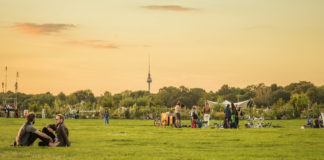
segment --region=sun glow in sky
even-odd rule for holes
[[[151,73],[153,81],[151,88],[152,92],[157,92],[162,86],[178,86],[183,85],[190,88],[197,87],[215,91],[223,84],[239,87],[260,83],[285,85],[303,80],[310,81],[318,85],[324,85],[324,1],[318,0],[307,1],[303,0],[156,0],[73,0],[66,1],[38,0],[28,1],[14,0],[0,0],[0,80],[4,81],[6,64],[8,68],[8,89],[13,91],[16,71],[20,73],[19,90],[26,93],[41,93],[49,91],[55,94],[60,92],[69,93],[83,89],[90,89],[97,95],[103,94],[105,90],[115,93],[127,90],[147,90],[148,54],[151,54]]]

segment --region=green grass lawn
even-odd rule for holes
[[[0,160],[15,159],[74,159],[78,160],[83,159],[186,159],[233,159],[237,160],[256,159],[285,159],[297,160],[324,159],[324,129],[300,129],[306,120],[271,121],[273,125],[280,125],[286,127],[277,129],[273,128],[247,129],[242,127],[244,122],[241,120],[241,129],[199,129],[183,128],[179,129],[169,127],[165,128],[153,126],[153,121],[149,120],[110,120],[110,127],[104,126],[104,120],[88,120],[84,119],[76,120],[66,120],[65,122],[70,132],[71,147],[67,148],[58,148],[38,147],[36,143],[31,147],[13,147],[9,146],[13,141],[20,126],[24,123],[25,119],[12,119],[0,118]],[[40,130],[44,126],[49,123],[54,123],[54,119],[36,119],[35,127]],[[189,125],[189,120],[183,122]]]

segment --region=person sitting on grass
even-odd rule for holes
[[[219,129],[220,127],[221,126],[217,123],[214,123],[215,129]]]
[[[13,146],[30,146],[34,143],[37,138],[41,139],[43,142],[47,142],[48,143],[53,142],[53,139],[47,135],[37,130],[33,125],[35,122],[35,117],[36,119],[35,113],[29,113],[27,116],[27,122],[23,125],[21,127],[18,132],[18,134],[15,141],[14,142]]]
[[[314,128],[323,128],[323,121],[321,116],[319,116],[316,120],[315,118],[315,123]]]
[[[56,115],[56,124],[50,124],[46,127],[49,132],[53,133],[54,130],[56,134],[55,142],[47,144],[49,145],[47,146],[53,147],[70,146],[70,142],[68,137],[69,133],[68,129],[67,128],[64,123],[64,116],[60,114]]]
[[[249,123],[245,124],[245,128],[253,128],[254,125],[253,122],[247,122]]]
[[[313,128],[313,121],[311,117],[308,117],[306,121],[306,125],[303,127],[309,128]]]

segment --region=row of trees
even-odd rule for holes
[[[248,99],[253,100],[256,110],[259,110],[263,108],[270,107],[272,116],[276,111],[277,115],[273,117],[280,117],[284,115],[294,118],[300,117],[303,112],[307,111],[314,106],[321,110],[320,105],[324,103],[324,86],[318,87],[310,82],[302,81],[298,83],[292,83],[286,86],[281,86],[274,84],[267,86],[263,83],[256,85],[250,85],[244,88],[231,87],[227,85],[223,85],[218,91],[213,91],[207,92],[203,89],[199,88],[188,88],[184,86],[176,87],[163,87],[156,93],[150,93],[146,91],[131,91],[127,90],[116,94],[112,94],[108,91],[100,96],[95,96],[91,90],[80,90],[68,95],[66,95],[62,92],[57,95],[54,95],[49,92],[41,94],[33,94],[17,93],[17,96],[14,92],[1,93],[0,98],[9,97],[18,97],[18,110],[29,109],[39,113],[44,107],[47,111],[56,112],[66,112],[70,109],[87,110],[98,110],[109,109],[121,113],[117,109],[121,107],[128,108],[138,108],[138,110],[145,110],[145,113],[156,111],[156,114],[161,111],[168,110],[168,108],[175,106],[176,102],[180,101],[186,109],[190,109],[195,105],[203,106],[205,101],[208,100],[221,102],[225,100],[234,102],[248,100]],[[221,111],[219,107],[214,110]],[[126,118],[132,117],[124,115]],[[127,112],[131,113],[129,109]]]

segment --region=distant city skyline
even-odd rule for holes
[[[148,90],[147,55],[150,54],[151,62],[150,66],[153,82],[150,87],[152,93],[156,93],[161,88],[165,86],[185,86],[189,88],[202,88],[208,91],[215,91],[225,84],[235,87],[245,87],[252,84],[264,83],[268,85],[275,83],[279,85],[287,85],[294,82],[309,81],[318,86],[324,85],[324,29],[324,1],[281,0],[263,1],[256,0],[246,1],[234,0],[224,1],[207,0],[203,1],[193,0],[179,0],[147,1],[139,0],[109,1],[95,0],[61,1],[39,0],[28,1],[10,0],[0,0],[0,79],[1,83],[5,81],[5,66],[8,66],[8,90],[15,91],[15,75],[19,71],[19,91],[26,93],[43,93],[48,91],[54,94],[61,92],[68,94],[78,90],[90,89],[97,95],[103,94],[106,90],[116,94],[126,90]]]

